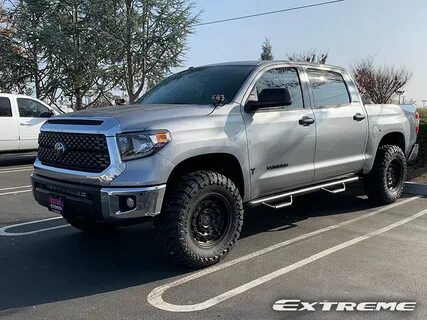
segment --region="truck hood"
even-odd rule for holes
[[[116,132],[143,130],[155,122],[157,123],[168,120],[190,117],[198,117],[208,115],[213,111],[213,107],[208,105],[130,105],[126,106],[118,106],[85,110],[76,112],[53,118],[55,119],[96,120],[101,120],[106,122],[100,129],[103,131],[111,131],[115,127]]]

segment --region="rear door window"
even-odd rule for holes
[[[308,69],[307,72],[309,78],[311,90],[313,94],[315,105],[315,107],[336,106],[348,104],[350,103],[350,98],[347,87],[343,78],[341,74],[331,71],[320,70],[314,69]]]
[[[12,117],[12,111],[11,106],[10,99],[5,97],[0,97],[0,117],[4,118],[11,117]]]

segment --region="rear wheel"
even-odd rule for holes
[[[82,218],[74,217],[64,216],[67,222],[75,228],[79,229],[79,230],[94,234],[102,234],[114,232],[116,228],[115,227],[114,225],[104,223],[86,219]]]
[[[407,174],[407,165],[405,155],[400,147],[392,145],[382,145],[378,151],[373,168],[370,174],[364,177],[364,185],[366,193],[371,200],[379,204],[389,204],[394,202],[401,196],[406,178]]]
[[[217,263],[231,251],[240,235],[243,223],[243,205],[239,191],[231,180],[219,173],[207,171],[198,171],[182,177],[167,197],[164,206],[164,210],[156,222],[159,247],[167,256],[180,264],[195,268],[202,268]]]

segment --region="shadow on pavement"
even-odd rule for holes
[[[31,165],[34,163],[36,156],[36,152],[34,151],[35,152],[18,153],[14,153],[8,154],[0,153],[0,167],[16,166],[21,165]]]
[[[29,306],[93,295],[145,284],[191,272],[190,270],[175,266],[160,256],[156,249],[152,223],[119,230],[116,234],[105,236],[91,236],[69,228],[24,237],[0,238],[0,282],[2,290],[0,290],[0,310]],[[334,214],[350,215],[354,211],[366,209],[372,207],[367,200],[357,197],[360,192],[357,188],[349,192],[334,196],[324,193],[317,193],[297,198],[294,206],[278,211],[274,211],[261,207],[248,209],[242,237],[250,237],[273,228],[296,228],[299,221],[315,216],[322,216]]]

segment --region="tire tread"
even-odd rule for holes
[[[216,263],[225,257],[235,245],[240,235],[243,224],[243,203],[239,192],[237,188],[231,180],[223,175],[212,171],[197,171],[182,177],[179,182],[175,185],[173,191],[166,197],[163,210],[159,218],[156,222],[157,236],[157,241],[161,251],[175,262],[182,265],[193,268],[202,268]],[[198,256],[185,245],[184,236],[184,226],[185,222],[182,218],[191,201],[199,190],[212,185],[218,185],[226,189],[232,195],[235,200],[237,219],[237,227],[233,234],[232,238],[222,250],[217,254],[209,258]]]

